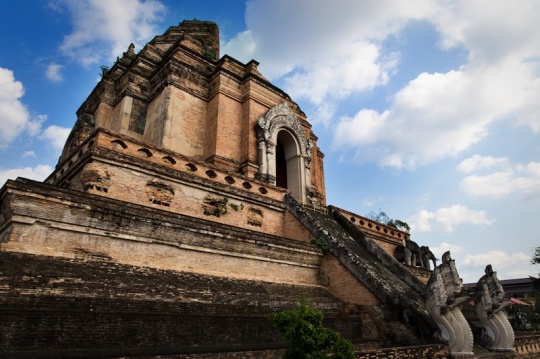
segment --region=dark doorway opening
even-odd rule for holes
[[[287,188],[288,181],[287,180],[287,166],[284,147],[278,139],[276,147],[276,186],[283,188]]]

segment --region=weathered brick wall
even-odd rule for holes
[[[361,352],[357,352],[355,356],[356,359],[416,359],[418,358],[443,359],[451,358],[448,347],[444,345],[422,345],[424,346],[404,347],[400,347],[381,349]]]
[[[353,303],[359,305],[378,305],[379,302],[372,292],[367,289],[334,255],[329,253],[324,256],[321,266],[320,272],[321,278],[321,282],[326,285],[330,292],[342,300],[348,303]]]
[[[274,348],[279,344],[265,318],[269,312],[293,307],[302,295],[306,294],[313,306],[325,312],[326,323],[357,343],[369,341],[379,346],[412,342],[407,329],[392,320],[392,316],[373,305],[358,304],[350,298],[358,292],[348,293],[347,301],[341,301],[320,285],[318,273],[321,254],[310,244],[218,224],[192,217],[168,214],[161,211],[28,181],[9,182],[2,198],[4,218],[1,224],[11,226],[11,232],[0,245],[0,308],[4,348],[11,350],[82,350],[135,350],[139,352],[146,348],[172,348],[177,352],[191,352],[196,348],[221,352]],[[338,264],[333,270],[337,278],[346,275]]]
[[[210,222],[200,218],[181,215],[112,200],[97,196],[89,196],[77,191],[68,191],[30,181],[8,182],[2,203],[14,213],[13,222],[0,223],[11,228],[0,245],[0,249],[7,251],[70,258],[91,258],[98,257],[109,258],[119,263],[181,271],[189,271],[238,278],[313,285],[318,285],[317,273],[322,255],[318,249],[305,242],[288,240],[284,238],[227,225]]]
[[[313,236],[303,229],[299,222],[286,216],[282,198],[287,191],[247,177],[221,170],[206,163],[190,160],[184,157],[124,136],[120,136],[104,131],[99,131],[82,146],[80,151],[48,178],[47,182],[89,193],[172,212],[205,218],[210,221],[228,224],[264,233],[268,233],[305,242],[310,242]]]
[[[257,175],[260,162],[256,127],[259,117],[277,105],[287,103],[314,148],[311,160],[311,184],[317,198],[324,203],[325,195],[321,152],[317,147],[317,138],[313,133],[305,115],[287,94],[267,81],[257,69],[258,62],[254,61],[244,64],[228,56],[216,60],[218,50],[213,40],[207,43],[209,37],[218,37],[217,25],[208,23],[208,28],[216,28],[212,35],[189,34],[195,30],[187,22],[171,28],[162,36],[158,36],[148,44],[137,54],[132,51],[126,52],[103,77],[78,112],[82,115],[94,118],[93,129],[100,127],[143,140],[147,143],[196,160],[205,161],[225,170],[244,175],[252,180]],[[133,98],[147,107],[146,125],[143,134],[128,130]],[[66,146],[60,162],[68,161],[80,142],[74,141]]]
[[[167,106],[156,106],[153,110],[157,112],[150,115],[157,120],[154,124],[151,121],[147,124],[147,128],[153,127],[153,144],[187,156],[199,159],[203,159],[203,154],[206,128],[207,106],[206,101],[189,93],[172,86],[163,89],[166,95]]]
[[[234,351],[281,347],[276,331],[266,317],[270,312],[292,308],[304,294],[311,304],[325,313],[325,324],[336,329],[355,341],[361,340],[362,326],[358,317],[344,314],[343,304],[320,287],[287,285],[253,281],[246,281],[123,265],[116,263],[78,260],[4,252],[0,252],[0,351],[90,349],[119,349],[128,350],[153,348],[157,351],[193,352]]]

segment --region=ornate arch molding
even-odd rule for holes
[[[258,178],[274,185],[276,181],[276,161],[275,156],[278,133],[282,130],[287,130],[295,140],[297,145],[297,154],[299,162],[300,172],[301,190],[297,197],[302,200],[306,200],[306,194],[311,191],[310,167],[313,145],[312,141],[307,138],[298,118],[295,115],[291,108],[286,103],[282,103],[275,106],[257,120],[256,126],[259,157],[259,169]]]

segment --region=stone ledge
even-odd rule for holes
[[[131,266],[108,262],[100,263],[6,252],[0,252],[0,351],[21,355],[47,353],[43,357],[54,357],[70,350],[80,350],[84,357],[95,357],[90,354],[93,350],[110,350],[127,355],[132,351],[150,354],[225,352],[282,347],[275,329],[265,316],[271,312],[293,308],[304,294],[312,306],[321,310],[325,315],[325,325],[335,328],[348,337],[357,342],[362,334],[360,317],[348,314],[348,307],[323,288],[243,280]]]
[[[309,243],[291,240],[276,236],[229,225],[211,222],[204,219],[166,212],[99,196],[91,195],[72,190],[61,189],[33,181],[21,179],[7,183],[2,196],[3,205],[9,207],[13,215],[2,227],[0,250],[72,258],[83,258],[89,261],[113,260],[121,263],[173,270],[189,270],[199,273],[228,276],[247,279],[286,283],[298,282],[304,285],[318,285],[317,272],[322,254]]]

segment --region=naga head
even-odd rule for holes
[[[444,264],[448,264],[452,260],[451,258],[450,251],[446,251],[442,256],[442,263]]]

